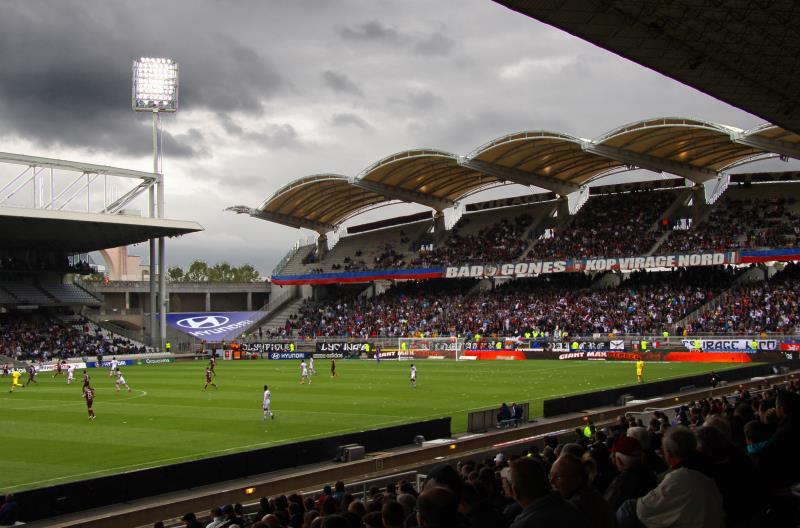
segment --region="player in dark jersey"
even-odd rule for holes
[[[26,388],[31,382],[39,384],[38,383],[35,378],[37,371],[36,372],[36,367],[32,364],[28,366],[28,379],[26,384]]]
[[[88,420],[93,420],[96,418],[95,413],[92,407],[95,393],[94,389],[87,384],[83,387],[83,396],[86,402],[88,415]]]
[[[210,367],[210,366],[206,368],[205,375],[206,381],[205,385],[203,389],[205,391],[209,385],[211,385],[216,389],[218,389],[218,387],[213,381],[213,373],[213,372]]]
[[[90,377],[86,370],[84,370],[83,373],[83,379],[82,390],[90,386]]]
[[[336,376],[336,366],[335,359],[331,359],[330,370],[331,374],[331,378],[335,378]]]
[[[4,364],[3,367],[2,372],[2,376],[5,377],[9,375],[10,373],[10,368],[8,364]]]
[[[64,363],[63,361],[58,361],[55,366],[55,371],[53,377],[55,377],[61,375]]]

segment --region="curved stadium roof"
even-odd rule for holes
[[[684,118],[659,118],[640,121],[619,127],[592,140],[549,131],[533,131],[513,133],[491,140],[464,157],[434,149],[413,149],[392,154],[371,165],[354,178],[333,174],[307,176],[287,184],[254,209],[244,206],[233,206],[230,210],[293,227],[310,229],[323,233],[333,230],[346,220],[378,205],[397,201],[414,202],[442,212],[470,194],[509,183],[540,187],[564,195],[577,191],[593,181],[617,172],[642,169],[673,174],[700,184],[720,176],[722,172],[738,165],[779,155],[800,159],[800,135],[772,125],[764,125],[749,131],[700,120]]]

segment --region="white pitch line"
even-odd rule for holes
[[[30,406],[8,408],[8,410],[14,411],[17,410],[27,410],[46,409],[78,405],[85,405],[85,403],[81,397],[81,401],[69,402],[62,402],[62,400],[44,399],[38,399],[37,402],[50,401],[61,402],[61,403]],[[141,390],[132,390],[132,392],[142,393],[132,396],[126,397],[122,399],[118,399],[115,401],[101,401],[102,405],[109,403],[123,403],[128,401],[146,396],[148,392]],[[98,403],[96,399],[94,403]]]

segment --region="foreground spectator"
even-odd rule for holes
[[[721,528],[725,525],[722,498],[714,481],[701,471],[703,464],[696,450],[697,441],[691,430],[682,426],[670,427],[665,435],[662,444],[665,459],[670,469],[660,484],[646,495],[638,499],[625,502],[616,514],[620,528],[638,527],[640,523],[649,528],[662,527],[692,527]]]
[[[417,499],[417,510],[416,517],[418,526],[432,528],[457,528],[460,526],[465,526],[464,520],[457,511],[459,500],[455,493],[447,488],[439,486],[427,486]]]
[[[560,495],[576,508],[583,516],[586,521],[583,526],[598,528],[613,528],[616,524],[614,514],[601,494],[595,489],[590,480],[589,469],[586,463],[576,456],[569,454],[562,454],[551,467],[550,478],[551,482]]]
[[[3,504],[0,507],[0,526],[12,526],[16,523],[17,515],[17,503],[14,495],[10,493],[5,496]]]
[[[625,500],[636,499],[643,496],[656,487],[657,483],[656,473],[644,466],[642,446],[637,439],[630,436],[621,436],[614,443],[612,447],[612,460],[619,472],[607,489],[604,496],[612,511],[616,511]]]
[[[509,528],[536,528],[540,527],[559,528],[571,528],[585,526],[585,521],[577,509],[562,498],[558,492],[552,491],[544,466],[538,461],[531,458],[521,458],[511,463],[511,488],[514,499],[519,503],[523,510],[515,519]]]

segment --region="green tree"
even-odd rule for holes
[[[235,282],[257,282],[261,280],[260,273],[252,266],[248,264],[245,264],[241,266],[234,269],[234,276]]]
[[[178,282],[183,280],[184,274],[182,268],[178,266],[168,268],[168,277],[169,281],[174,282]]]
[[[185,274],[180,267],[173,267],[168,270],[170,281],[191,282],[257,282],[262,280],[259,272],[251,264],[244,264],[241,266],[232,266],[226,262],[219,263],[209,266],[206,262],[199,260],[193,260]]]
[[[194,260],[190,265],[185,275],[183,280],[187,282],[205,282],[209,280],[209,270],[208,265],[206,262],[198,260]]]

